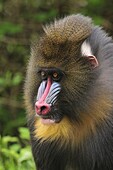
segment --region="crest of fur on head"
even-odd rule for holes
[[[46,25],[44,28],[45,34],[44,32],[44,36],[40,39],[39,48],[41,52],[46,58],[50,58],[55,54],[60,57],[59,51],[62,52],[64,48],[64,46],[67,51],[67,53],[70,52],[70,57],[71,55],[71,51],[77,51],[78,47],[80,47],[80,43],[81,43],[91,34],[93,26],[92,21],[89,17],[86,17],[79,14],[75,15],[71,15],[57,21],[56,19],[53,24],[52,22],[50,25]],[[66,55],[66,50],[65,52]],[[62,57],[63,59],[63,54]]]
[[[60,43],[64,42],[68,40],[69,41],[78,42],[84,39],[89,36],[92,30],[92,22],[90,18],[89,17],[85,17],[79,14],[75,15],[71,15],[57,21],[56,19],[54,23],[50,25],[45,27],[44,30],[48,38],[49,38],[53,41],[59,43]]]

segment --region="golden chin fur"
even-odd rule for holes
[[[69,144],[73,147],[77,146],[83,142],[83,140],[92,134],[95,134],[96,132],[96,127],[97,125],[101,125],[104,121],[105,124],[106,119],[108,119],[110,111],[112,106],[112,102],[109,100],[107,96],[100,96],[95,103],[92,103],[87,113],[83,113],[85,112],[80,113],[80,123],[76,122],[70,122],[68,118],[66,117],[64,117],[62,121],[60,123],[56,124],[46,125],[42,124],[40,119],[37,119],[35,122],[34,127],[35,125],[35,130],[34,132],[35,138],[42,139],[42,141],[46,140],[49,141],[60,140],[60,144],[66,146]]]

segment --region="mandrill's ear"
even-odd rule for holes
[[[92,67],[95,68],[99,66],[99,65],[98,61],[96,57],[92,55],[93,56],[89,55],[91,56],[86,56],[91,64]]]
[[[98,60],[97,59],[93,54],[91,50],[91,47],[89,43],[85,41],[84,41],[81,47],[81,52],[83,57],[87,57],[87,58],[91,64],[92,68],[95,68],[99,66]]]

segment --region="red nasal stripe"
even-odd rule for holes
[[[48,78],[46,88],[42,96],[39,100],[38,102],[41,102],[39,103],[43,102],[48,94],[52,83],[50,78]]]

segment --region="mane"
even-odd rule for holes
[[[112,93],[113,95],[113,42],[112,38],[108,36],[108,35],[101,27],[95,26],[92,32],[92,34],[88,37],[87,41],[90,43],[92,52],[93,52],[93,55],[95,55],[99,63],[99,67],[97,69],[98,74],[98,78],[96,83],[95,85],[97,88],[101,86],[102,89],[107,90],[108,93]]]
[[[68,40],[71,41],[77,41],[77,42],[82,40],[83,39],[84,39],[90,35],[92,30],[93,24],[92,25],[92,21],[89,17],[85,17],[79,14],[75,15],[72,15],[68,16],[63,19],[57,20],[59,21],[55,20],[53,24],[47,25],[45,26],[44,30],[47,36],[48,37],[52,40],[56,42],[64,42]]]

